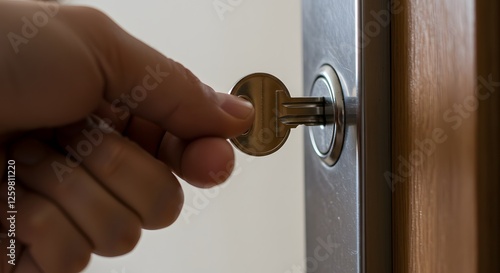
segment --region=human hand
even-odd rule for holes
[[[44,3],[0,1],[0,33],[9,39],[0,39],[0,174],[2,185],[0,208],[1,226],[8,230],[6,193],[8,189],[6,171],[7,160],[16,160],[16,268],[3,261],[4,272],[79,272],[85,267],[92,252],[104,256],[115,256],[129,252],[138,242],[141,228],[158,229],[172,224],[179,215],[183,201],[182,189],[172,172],[197,187],[209,187],[223,182],[230,174],[234,157],[232,147],[225,139],[242,134],[250,127],[253,119],[253,109],[249,103],[226,94],[216,93],[197,79],[191,72],[127,34],[102,13],[89,8],[65,6]],[[47,24],[35,25],[38,34],[28,39],[21,32],[26,23],[22,18],[35,19],[36,15],[46,14]],[[26,40],[14,39],[15,34]]]

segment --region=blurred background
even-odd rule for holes
[[[92,261],[85,273],[162,273],[167,272],[190,273],[194,272],[217,273],[280,273],[303,272],[305,252],[303,169],[303,134],[300,128],[294,130],[283,148],[271,156],[259,158],[249,157],[237,151],[237,159],[234,173],[228,182],[222,186],[209,190],[201,190],[184,183],[185,203],[183,212],[176,223],[166,229],[158,231],[144,231],[140,242],[133,252],[125,256],[113,258],[92,257]],[[182,1],[166,0],[87,0],[75,1],[70,0],[65,3],[91,6],[102,10],[128,31],[164,54],[182,63],[196,74],[200,79],[220,92],[227,92],[243,76],[256,72],[267,72],[275,75],[287,85],[292,96],[302,96],[302,46],[300,0],[186,0]]]

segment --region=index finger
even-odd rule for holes
[[[34,93],[44,92],[36,97],[44,104],[32,102],[21,120],[31,124],[23,126],[52,126],[58,123],[52,121],[66,122],[70,119],[78,120],[97,107],[98,103],[95,98],[104,97],[112,106],[112,111],[119,117],[125,118],[130,114],[137,115],[153,122],[181,138],[195,138],[203,136],[213,136],[232,137],[245,132],[251,125],[253,118],[253,109],[250,103],[235,97],[214,92],[211,88],[201,82],[187,69],[128,34],[105,15],[91,8],[68,6],[60,6],[57,13],[33,42],[18,54],[12,56],[7,69],[33,82],[28,86],[24,86],[25,98]],[[14,5],[26,12],[41,12],[47,3],[34,4]],[[29,76],[36,73],[49,74],[48,70],[57,73],[56,82]],[[58,46],[60,39],[66,47],[56,54],[46,52],[49,44]],[[31,118],[35,118],[38,112],[43,112],[44,124],[32,124]],[[72,35],[61,35],[57,33],[61,31],[70,31]],[[68,120],[61,120],[60,113],[64,112]],[[81,102],[74,106],[65,105],[76,101]],[[17,105],[26,104],[26,100],[22,100]],[[31,75],[25,75],[24,71],[29,71]],[[50,62],[45,66],[40,62]],[[68,50],[69,46],[77,49]],[[53,115],[45,112],[58,113]],[[36,88],[29,88],[36,84]],[[16,109],[16,105],[9,106]],[[15,19],[10,20],[15,23]]]

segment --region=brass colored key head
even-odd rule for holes
[[[284,92],[289,98],[289,93],[285,85],[277,78],[272,75],[264,73],[254,73],[243,78],[231,89],[231,94],[245,99],[249,101],[253,104],[255,111],[255,119],[252,127],[244,134],[230,140],[239,150],[247,154],[255,156],[263,156],[268,155],[278,150],[286,141],[290,132],[290,127],[280,125],[277,108],[278,100],[277,91]]]

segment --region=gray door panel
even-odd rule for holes
[[[326,63],[334,68],[340,80],[344,96],[345,118],[345,132],[341,155],[334,166],[327,166],[314,149],[308,127],[305,132],[306,196],[307,266],[309,272],[329,273],[334,272],[344,273],[355,272],[391,272],[391,211],[390,150],[390,26],[388,21],[393,10],[386,0],[303,0],[304,90],[306,96],[310,96],[311,89],[321,67]]]

